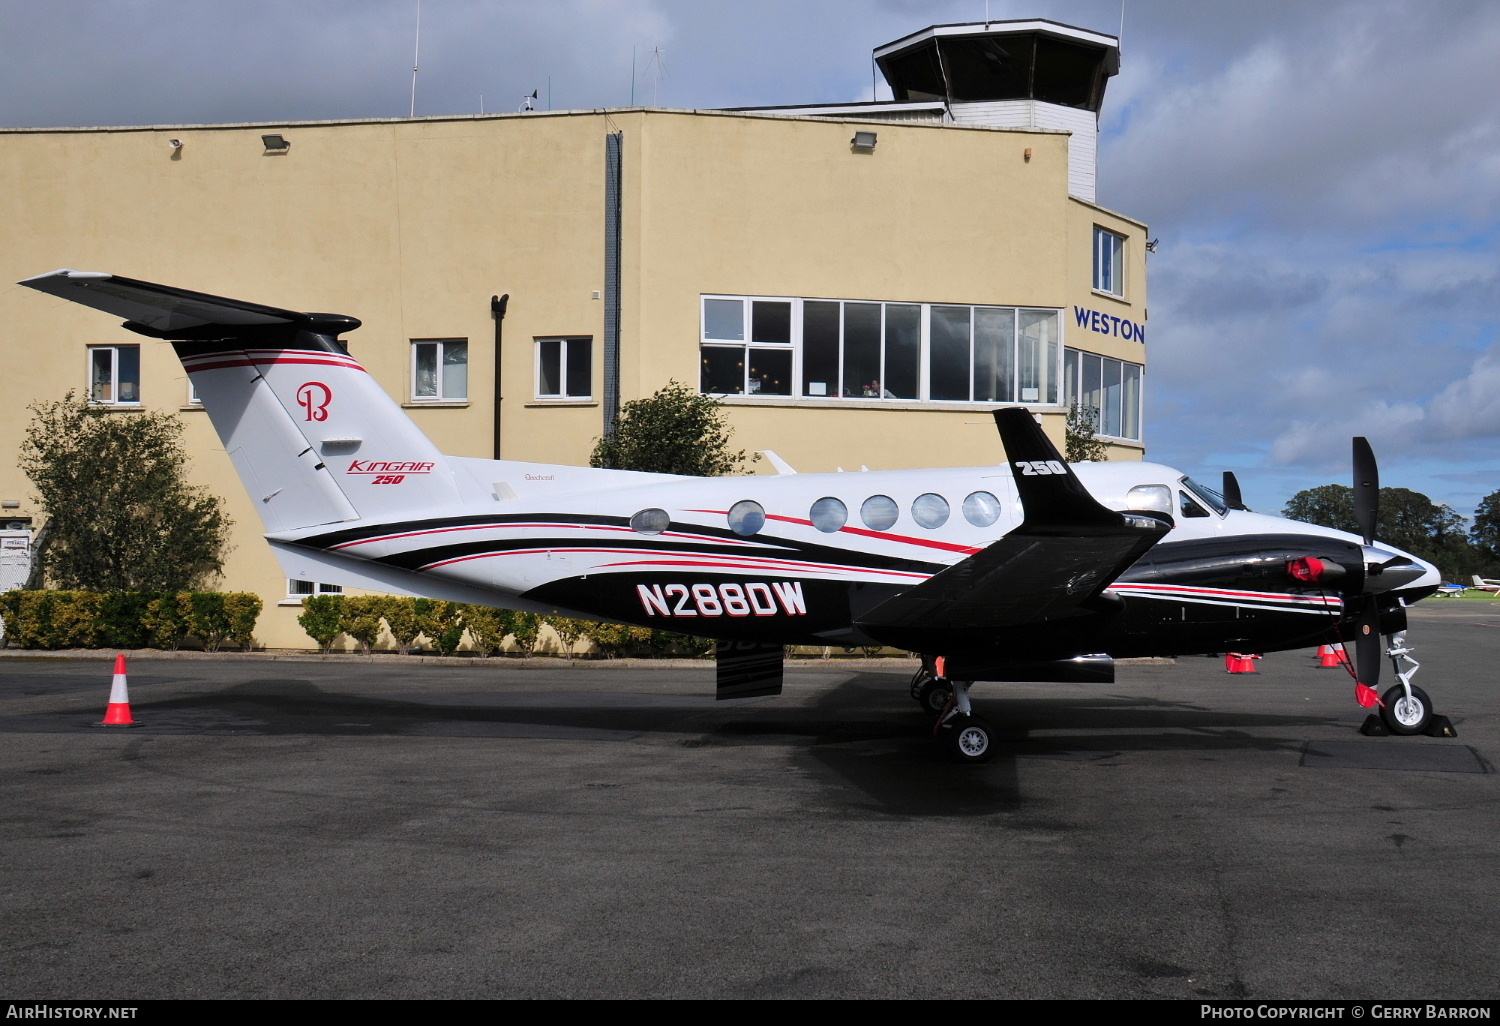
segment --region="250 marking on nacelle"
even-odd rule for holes
[[[750,583],[696,584],[637,585],[638,596],[647,615],[675,617],[762,616],[806,616],[807,609],[800,582],[748,582]]]

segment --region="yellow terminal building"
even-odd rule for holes
[[[1048,21],[934,26],[875,50],[895,99],[884,102],[713,111],[634,108],[290,124],[0,130],[4,272],[11,282],[60,267],[101,271],[292,309],[355,315],[364,325],[346,338],[351,351],[442,450],[457,455],[583,465],[619,406],[676,380],[723,399],[736,447],[775,452],[752,472],[987,465],[1002,459],[989,410],[1004,404],[1032,408],[1060,448],[1070,405],[1093,407],[1112,459],[1140,459],[1147,325],[1145,224],[1095,204],[1098,111],[1119,59],[1116,38]],[[75,392],[125,417],[145,408],[180,412],[194,480],[223,497],[236,524],[221,589],[258,592],[267,605],[256,634],[267,647],[308,647],[295,615],[313,582],[287,582],[260,536],[258,518],[169,344],[142,338],[93,312],[19,287],[0,292],[12,401],[0,414],[0,534],[22,540],[44,520],[15,458],[31,417],[25,405]],[[5,588],[24,582],[23,545],[8,541]]]

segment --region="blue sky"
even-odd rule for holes
[[[1415,488],[1467,515],[1500,480],[1500,74],[1500,4],[1482,2],[1125,0],[1121,74],[1111,82],[1102,121],[1099,202],[1149,222],[1161,248],[1151,259],[1148,455],[1207,479],[1234,468],[1252,506],[1277,510],[1296,489],[1348,478],[1349,435],[1368,434],[1381,458],[1383,483]],[[417,114],[513,110],[533,88],[559,108],[628,103],[634,50],[636,100],[688,108],[868,99],[873,47],[932,23],[1040,16],[1113,33],[1121,28],[1120,0],[920,2],[916,0],[552,0],[423,0]],[[416,0],[8,0],[0,5],[0,125],[162,124],[396,116],[409,111]]]

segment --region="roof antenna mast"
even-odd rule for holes
[[[417,17],[414,50],[414,59],[412,73],[411,95],[409,117],[414,117],[417,80],[420,39],[421,0],[417,0]]]

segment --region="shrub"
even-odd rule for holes
[[[601,654],[607,658],[614,658],[647,648],[652,634],[651,629],[620,624],[585,621],[584,635]]]
[[[190,632],[191,600],[190,593],[183,592],[174,594],[164,594],[149,602],[143,624],[152,636],[154,647],[177,651]]]
[[[229,623],[228,639],[243,651],[249,652],[252,648],[254,627],[263,605],[260,597],[252,593],[237,592],[224,594],[224,610]]]
[[[419,622],[423,633],[430,639],[441,655],[448,656],[458,649],[463,637],[464,627],[459,604],[451,601],[418,599],[416,605]]]
[[[514,616],[511,628],[511,634],[517,648],[521,653],[523,657],[528,657],[533,653],[539,637],[542,623],[542,618],[536,614],[527,612],[517,612]]]
[[[541,617],[544,622],[550,627],[556,635],[562,652],[566,659],[571,661],[577,641],[584,636],[588,621],[573,619],[555,615]]]
[[[150,640],[150,632],[145,624],[149,611],[149,603],[160,596],[154,593],[140,592],[112,592],[102,596],[96,626],[96,635],[99,643],[112,648],[132,649],[146,647]]]
[[[217,652],[222,642],[229,633],[230,625],[225,609],[224,595],[217,592],[196,592],[189,595],[188,608],[188,629],[190,634],[200,638],[206,651]]]
[[[515,614],[510,610],[478,605],[463,605],[462,617],[476,651],[484,658],[500,650],[506,635],[510,632]]]
[[[415,600],[409,597],[390,597],[385,600],[383,614],[387,627],[400,654],[404,655],[408,654],[413,644],[421,634],[421,625],[418,618]]]
[[[344,595],[316,595],[303,598],[304,611],[298,618],[298,622],[309,636],[318,643],[321,652],[326,655],[331,649],[333,642],[342,631],[344,616]]]
[[[370,655],[383,630],[382,618],[387,600],[379,596],[351,596],[344,598],[342,632],[359,643],[363,654]]]

